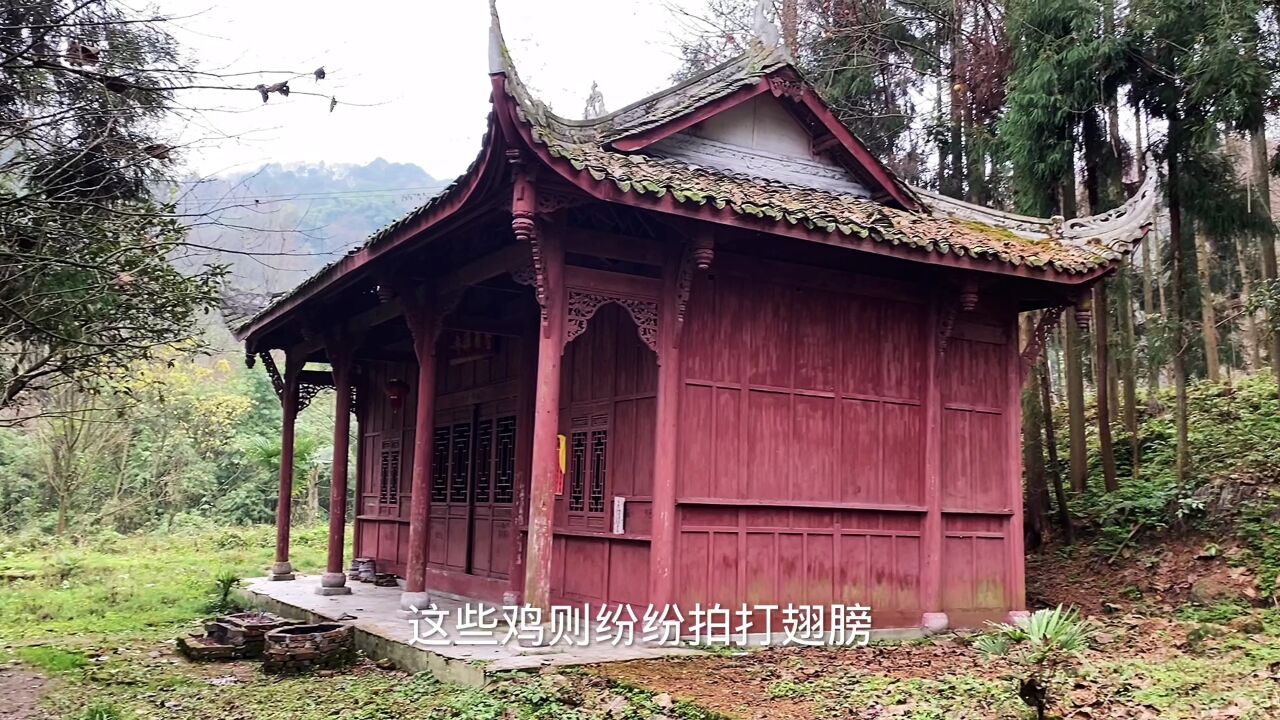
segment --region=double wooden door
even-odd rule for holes
[[[492,578],[504,578],[508,576],[514,541],[516,458],[518,423],[515,397],[509,397],[456,406],[437,414],[432,443],[431,526],[428,556],[430,565],[441,569]]]

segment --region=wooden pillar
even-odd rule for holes
[[[1022,409],[1021,396],[1023,381],[1022,365],[1018,326],[1018,313],[1014,311],[1012,320],[1006,325],[1008,334],[1006,386],[1003,405],[1006,416],[1006,461],[1000,465],[1006,472],[1008,506],[1011,511],[1007,540],[1010,582],[1007,589],[1009,613],[1006,619],[1013,624],[1026,618],[1024,507],[1022,500],[1023,493],[1022,422]],[[1101,321],[1106,322],[1106,315],[1101,315]],[[1107,392],[1104,386],[1099,392]]]
[[[931,305],[927,347],[925,405],[926,418],[925,449],[925,500],[926,512],[923,528],[923,572],[921,597],[923,605],[922,626],[929,632],[940,632],[948,628],[949,620],[943,608],[941,579],[942,573],[943,534],[941,507],[942,411],[941,376],[947,341],[956,312],[955,301],[936,297]]]
[[[328,553],[326,571],[322,577],[317,593],[323,595],[351,594],[351,588],[346,586],[346,577],[343,566],[348,487],[348,468],[353,350],[350,338],[336,338],[327,343],[335,391],[335,412],[329,512]]]
[[[298,410],[298,377],[303,363],[301,359],[286,352],[282,402],[282,426],[276,525],[277,529],[275,560],[269,575],[271,580],[293,580],[294,576],[289,557],[292,489],[294,470],[294,445],[296,418]]]
[[[679,398],[681,375],[678,327],[683,318],[679,318],[682,266],[680,259],[673,254],[664,265],[663,288],[659,306],[658,367],[654,448],[649,584],[649,603],[659,606],[675,603],[676,489]],[[683,290],[687,297],[688,268],[686,263]]]
[[[503,605],[514,606],[520,603],[525,579],[525,569],[526,536],[522,528],[526,528],[528,519],[528,490],[530,485],[531,467],[532,432],[531,421],[534,416],[539,338],[542,334],[540,325],[535,319],[521,336],[519,388],[517,410],[518,416],[516,446],[516,476],[512,502],[513,519],[516,529],[508,572],[508,588],[503,597]]]
[[[560,473],[558,444],[561,376],[561,360],[565,342],[565,317],[567,300],[563,280],[564,253],[560,240],[552,233],[545,236],[535,235],[542,268],[543,317],[538,342],[532,444],[532,463],[529,496],[524,594],[524,605],[543,609],[544,617],[549,620],[552,562],[554,494]]]
[[[409,545],[404,589],[399,602],[402,616],[415,616],[428,606],[429,598],[426,589],[426,573],[432,453],[431,442],[434,425],[436,358],[436,341],[439,323],[436,300],[432,292],[409,288],[398,293],[405,311],[405,317],[414,341],[414,348],[418,363],[416,391],[409,533]]]

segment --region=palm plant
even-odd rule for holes
[[[1022,671],[1019,680],[1019,695],[1026,704],[1036,709],[1038,720],[1044,720],[1050,691],[1060,674],[1071,667],[1087,645],[1092,630],[1075,609],[1065,609],[1060,605],[1054,609],[1039,610],[1017,624],[991,624],[991,629],[976,640],[973,647],[986,656],[1007,658]]]

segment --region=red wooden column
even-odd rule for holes
[[[543,609],[544,619],[549,620],[552,564],[554,495],[560,472],[558,442],[561,376],[561,362],[565,341],[566,292],[563,281],[564,263],[563,245],[555,233],[542,233],[533,215],[533,185],[527,178],[518,175],[513,206],[513,229],[518,239],[532,243],[538,296],[542,309],[541,326],[538,341],[532,444],[531,480],[530,484],[524,593],[524,605]]]
[[[289,556],[292,488],[294,469],[294,444],[296,417],[298,410],[298,377],[303,363],[301,359],[286,352],[282,402],[282,432],[276,525],[277,529],[275,561],[271,568],[269,578],[273,580],[294,580],[294,575]]]
[[[947,629],[950,620],[943,609],[941,574],[942,570],[943,534],[941,504],[942,426],[942,407],[941,378],[946,345],[957,309],[954,302],[935,296],[931,305],[927,349],[926,374],[925,492],[926,514],[923,529],[923,572],[921,597],[923,605],[922,626],[929,632],[940,632]]]
[[[329,515],[328,553],[326,570],[316,593],[323,595],[351,594],[351,588],[346,586],[346,575],[343,570],[345,525],[348,490],[347,486],[350,426],[351,382],[353,359],[353,347],[350,338],[336,337],[327,343],[336,396]]]
[[[675,603],[677,526],[677,452],[682,369],[679,349],[687,305],[695,268],[703,272],[709,268],[712,258],[712,240],[710,235],[701,235],[683,255],[670,254],[664,266],[662,296],[659,303],[658,366],[653,472],[653,483],[649,581],[649,603],[659,606]]]
[[[416,392],[409,537],[409,551],[406,566],[405,585],[400,601],[401,616],[410,617],[427,608],[430,599],[426,590],[426,575],[431,469],[431,440],[434,424],[436,357],[435,349],[438,325],[437,304],[434,293],[420,288],[402,287],[398,295],[404,308],[405,318],[413,338],[418,364]]]
[[[1007,472],[1009,506],[1012,511],[1008,528],[1009,568],[1010,583],[1007,591],[1010,611],[1005,618],[1008,622],[1017,623],[1030,615],[1026,610],[1024,517],[1022,480],[1023,472],[1021,444],[1022,410],[1021,396],[1023,383],[1023,373],[1018,322],[1018,314],[1014,311],[1012,321],[1008,323],[1007,374],[1004,404],[1007,424],[1006,455],[1007,461],[1003,465]]]

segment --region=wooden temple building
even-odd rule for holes
[[[491,109],[480,155],[459,180],[253,317],[237,330],[250,357],[267,363],[285,408],[275,578],[290,579],[289,532],[294,417],[320,387],[336,388],[330,551],[322,592],[343,593],[348,454],[354,451],[355,552],[403,578],[402,608],[425,607],[430,593],[529,605],[626,603],[640,614],[648,604],[868,604],[876,626],[945,628],[1000,618],[1024,607],[1019,390],[1023,374],[1064,308],[1078,303],[1150,229],[1154,172],[1127,204],[1105,215],[1066,221],[1010,215],[906,186],[839,121],[775,40],[761,39],[740,57],[615,112],[579,121],[559,117],[527,91],[511,63],[494,13],[490,42]],[[1019,347],[1018,314],[1048,308],[1029,347]],[[358,445],[347,447],[353,417]]]

